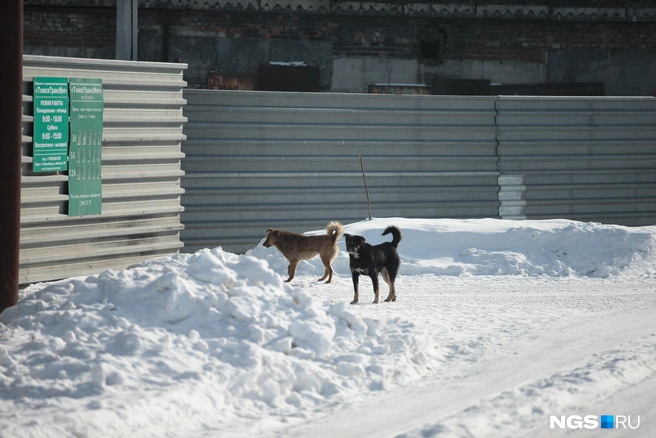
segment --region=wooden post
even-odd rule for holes
[[[0,249],[0,312],[18,303],[18,291],[20,232],[21,163],[22,149],[22,82],[23,64],[22,60],[23,38],[23,0],[4,0],[0,14],[0,61],[0,83],[3,90],[0,105],[0,164],[0,240],[2,243]]]

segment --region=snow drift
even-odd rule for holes
[[[656,227],[644,227],[636,228],[561,220],[529,221],[511,221],[494,219],[454,220],[449,219],[433,220],[398,218],[386,218],[352,224],[346,228],[346,233],[363,235],[370,244],[377,244],[390,239],[379,234],[389,225],[397,225],[404,234],[399,250],[402,260],[401,275],[424,274],[449,275],[523,275],[527,276],[546,275],[553,277],[578,276],[602,278],[627,272],[633,269],[651,269],[651,264],[646,260],[653,260]],[[267,261],[276,272],[285,272],[288,263],[281,254],[258,245],[249,254]],[[318,258],[299,263],[298,272],[318,275],[323,269]],[[341,253],[333,265],[338,273],[348,274],[348,257],[342,240],[340,244]]]
[[[346,302],[327,304],[313,298],[306,290],[284,284],[281,277],[264,262],[251,256],[237,257],[215,249],[206,249],[191,255],[175,256],[123,270],[108,270],[99,275],[34,286],[28,290],[20,305],[1,313],[3,346],[0,350],[0,398],[5,436],[124,436],[150,422],[166,431],[188,421],[189,411],[212,418],[218,410],[224,419],[241,411],[269,410],[278,415],[295,416],[298,409],[311,409],[314,404],[343,399],[363,391],[382,390],[425,375],[438,352],[430,338],[413,332],[411,323],[360,317]],[[91,412],[83,415],[65,414],[73,408]],[[41,412],[35,417],[25,413],[33,409]],[[196,392],[187,394],[190,385]]]

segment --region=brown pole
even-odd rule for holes
[[[23,42],[23,0],[3,0],[0,16],[0,83],[2,89],[2,97],[0,101],[0,302],[0,312],[18,303],[20,211],[22,137],[22,76],[23,64],[22,60]]]

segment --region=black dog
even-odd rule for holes
[[[384,300],[387,302],[392,302],[396,301],[396,295],[394,282],[399,270],[400,260],[398,253],[396,249],[402,238],[402,233],[397,227],[389,225],[381,235],[393,234],[393,238],[392,242],[387,242],[374,246],[367,244],[363,236],[345,234],[346,249],[349,254],[350,262],[350,267],[354,288],[354,299],[351,304],[358,303],[359,294],[358,289],[359,275],[368,275],[372,280],[375,298],[373,303],[379,303],[379,293],[378,272],[381,272],[384,280],[390,287],[388,297]]]

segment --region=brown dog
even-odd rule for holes
[[[288,273],[289,277],[285,282],[290,282],[294,277],[298,263],[302,260],[308,260],[319,254],[325,269],[324,275],[317,281],[322,281],[328,278],[327,283],[332,282],[333,270],[331,265],[339,253],[337,242],[344,232],[342,224],[334,221],[327,225],[327,235],[307,236],[269,228],[263,246],[267,247],[274,246],[281,252],[290,263],[288,267]]]

